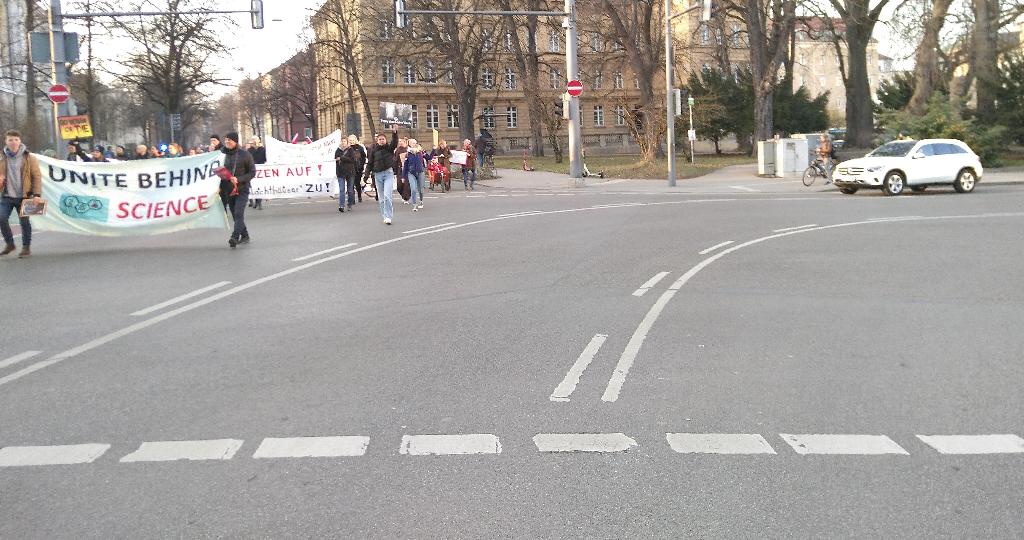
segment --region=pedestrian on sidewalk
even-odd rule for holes
[[[239,146],[239,136],[235,131],[226,135],[222,151],[224,155],[224,166],[231,174],[228,191],[228,205],[234,220],[234,228],[228,243],[231,248],[235,248],[239,244],[247,244],[251,241],[244,219],[250,188],[250,182],[255,175],[255,165],[251,155]]]
[[[426,180],[426,166],[424,161],[423,150],[419,145],[417,139],[409,139],[408,143],[409,145],[403,166],[403,176],[407,178],[409,185],[413,212],[423,208],[424,184]]]
[[[462,165],[462,172],[464,184],[464,189],[468,191],[473,191],[475,182],[477,177],[476,172],[477,155],[472,143],[469,139],[465,139],[463,143],[463,151],[467,154],[466,163]]]
[[[392,195],[395,185],[395,176],[394,172],[395,152],[398,146],[398,126],[393,124],[391,142],[388,144],[387,137],[382,133],[378,134],[375,142],[368,151],[368,157],[364,177],[368,179],[372,175],[384,224],[392,225],[393,209]]]
[[[358,158],[357,146],[353,146],[350,139],[345,139],[339,142],[339,148],[335,150],[336,172],[338,183],[338,192],[339,212],[343,213],[347,210],[351,211],[355,201],[355,183],[357,176],[356,166]]]
[[[0,215],[0,228],[5,244],[0,256],[4,256],[16,250],[12,230],[9,224],[10,214],[15,211],[19,213],[22,241],[22,250],[18,258],[28,258],[31,254],[32,229],[29,217],[21,217],[20,212],[25,199],[31,199],[34,204],[39,204],[42,200],[42,182],[40,166],[37,160],[22,143],[20,131],[8,130],[5,134],[5,144],[0,156]]]

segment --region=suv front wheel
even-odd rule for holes
[[[962,169],[959,173],[953,185],[954,189],[959,193],[970,193],[974,188],[976,184],[976,178],[974,172],[970,169]]]
[[[906,185],[905,178],[902,173],[896,172],[894,171],[887,174],[882,185],[882,189],[885,194],[891,196],[899,195],[903,192]]]

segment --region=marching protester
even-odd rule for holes
[[[108,162],[101,147],[98,147],[92,150],[90,161],[95,162],[103,163]]]
[[[217,151],[221,149],[221,140],[219,135],[215,134],[210,136],[210,143],[207,152],[213,152]]]
[[[266,155],[266,150],[258,136],[253,136],[248,140],[247,149],[252,157],[255,165],[265,164],[267,160]],[[262,199],[258,198],[250,202],[250,206],[258,210],[262,210]]]
[[[466,163],[462,165],[462,173],[464,184],[464,189],[468,191],[473,191],[476,178],[476,169],[477,155],[472,143],[469,139],[465,139],[463,143],[463,150],[466,154]]]
[[[131,157],[132,160],[140,160],[149,159],[149,152],[147,146],[143,144],[138,144],[135,149],[135,153]]]
[[[153,159],[160,158],[161,154],[157,146],[153,145],[149,147],[149,158]]]
[[[393,124],[391,141],[389,144],[386,137],[382,132],[377,135],[375,144],[369,149],[364,177],[368,179],[372,174],[382,216],[384,224],[392,225],[393,209],[392,194],[395,184],[394,164],[396,151],[398,146],[398,126]]]
[[[403,200],[403,204],[409,204],[410,192],[409,194],[408,180],[403,173],[403,168],[408,146],[408,139],[402,136],[399,140],[398,146],[395,151],[394,172],[397,179],[397,191]]]
[[[230,208],[234,221],[234,228],[229,241],[229,247],[234,248],[239,244],[246,244],[250,243],[250,237],[244,221],[244,216],[249,194],[250,182],[255,175],[255,165],[251,155],[239,146],[239,135],[234,132],[226,134],[225,143],[221,151],[225,154],[223,167],[232,174],[228,183],[226,200],[224,191],[224,181],[221,182],[221,198],[226,201],[226,208]]]
[[[356,167],[358,160],[357,146],[353,146],[350,139],[345,139],[339,142],[339,147],[335,151],[336,173],[338,184],[338,192],[339,212],[343,213],[347,210],[351,211],[355,201],[354,185],[357,174]]]
[[[356,157],[355,168],[356,173],[354,176],[354,189],[358,202],[362,203],[362,196],[364,187],[361,178],[360,172],[365,169],[367,158],[367,153],[366,148],[362,145],[354,134],[350,134],[348,137],[349,146],[353,148]]]
[[[402,176],[406,178],[410,189],[411,203],[413,207],[413,212],[423,208],[423,197],[424,193],[423,188],[426,178],[426,168],[423,156],[423,151],[416,139],[408,139],[408,150],[404,160]]]
[[[77,143],[71,142],[67,144],[68,154],[66,159],[67,161],[88,162],[92,160]]]
[[[9,223],[11,213],[17,211],[19,215],[22,240],[22,250],[18,258],[28,258],[31,254],[32,229],[29,217],[20,217],[20,210],[26,198],[37,204],[41,203],[42,188],[40,167],[37,160],[22,143],[20,131],[10,130],[5,133],[4,151],[0,153],[0,212],[0,228],[5,244],[0,256],[5,256],[16,249],[12,230]]]
[[[114,159],[117,159],[119,161],[123,161],[128,159],[125,147],[120,145],[116,147],[114,154]]]
[[[431,155],[431,159],[437,159],[438,164],[446,169],[450,167],[451,150],[450,149],[447,142],[443,139],[441,139],[437,147],[432,150]]]

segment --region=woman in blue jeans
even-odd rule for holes
[[[411,200],[413,211],[417,211],[423,208],[424,185],[427,177],[427,170],[423,154],[423,150],[415,139],[410,139],[408,143],[409,145],[403,168],[403,176],[407,178],[410,184]]]

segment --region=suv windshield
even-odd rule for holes
[[[871,152],[867,157],[902,157],[906,156],[916,143],[916,141],[893,141],[885,144]]]

